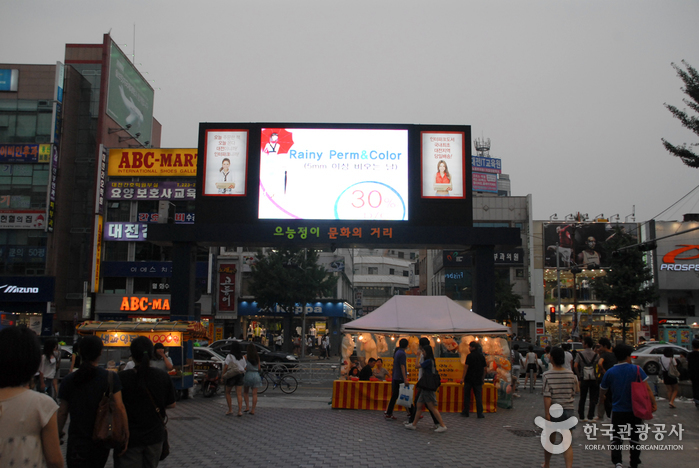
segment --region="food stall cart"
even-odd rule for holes
[[[437,368],[443,382],[437,393],[439,411],[450,412],[461,412],[463,408],[463,387],[460,383],[464,364],[471,340],[479,342],[485,354],[489,376],[483,388],[483,403],[485,412],[497,412],[498,398],[506,397],[507,387],[511,380],[509,355],[508,328],[466,309],[444,296],[395,296],[382,306],[365,316],[343,325],[342,330],[344,334],[342,343],[343,375],[348,371],[355,349],[357,359],[363,364],[371,357],[381,357],[385,368],[391,373],[393,361],[393,352],[401,338],[409,340],[407,367],[409,381],[414,384],[417,380],[416,357],[419,337],[429,338],[435,353]],[[362,382],[342,379],[334,382],[332,408],[355,409],[385,409],[391,394],[391,384],[387,382]],[[470,411],[475,412],[475,399],[472,397]]]
[[[106,367],[118,370],[121,365],[126,363],[130,357],[129,346],[134,339],[140,336],[148,337],[153,343],[163,343],[174,366],[174,370],[169,372],[175,387],[177,400],[187,395],[189,389],[194,386],[193,365],[193,344],[195,340],[207,338],[207,330],[199,322],[147,322],[87,321],[79,325],[76,329],[79,335],[94,335],[101,338],[105,346],[102,356],[101,361]]]

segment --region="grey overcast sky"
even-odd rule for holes
[[[200,0],[6,0],[0,3],[0,63],[45,64],[63,60],[65,43],[99,43],[107,31],[128,55],[133,54],[135,25],[135,64],[155,88],[155,116],[163,125],[162,147],[196,147],[199,122],[307,122],[471,124],[473,136],[491,138],[491,156],[501,158],[503,171],[511,176],[513,195],[533,195],[534,219],[547,219],[556,212],[560,219],[571,212],[628,216],[636,206],[636,220],[645,221],[663,211],[699,184],[699,170],[686,167],[662,147],[661,136],[675,143],[698,142],[663,106],[664,101],[683,107],[681,83],[670,63],[685,60],[699,69],[699,2],[695,0],[436,0],[426,1],[402,0],[228,0],[222,1]],[[680,219],[683,212],[699,212],[699,195],[695,194],[658,219]]]

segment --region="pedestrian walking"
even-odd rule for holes
[[[233,415],[231,391],[234,387],[236,391],[238,410],[237,416],[242,416],[243,397],[242,397],[244,381],[244,371],[246,364],[238,341],[231,342],[231,349],[225,360],[222,375],[224,375],[230,366],[235,366],[242,372],[226,380],[225,385],[225,396],[228,408],[227,415]]]
[[[245,407],[244,413],[246,412],[250,415],[255,415],[258,398],[258,389],[262,387],[262,382],[260,374],[260,357],[254,344],[248,343],[245,359],[246,362],[245,373],[243,380],[243,387]],[[250,389],[252,392],[252,406],[250,410],[249,397]]]
[[[97,336],[92,335],[83,337],[80,348],[82,361],[79,369],[75,372],[68,374],[63,380],[60,386],[58,395],[60,402],[58,413],[58,428],[60,434],[70,415],[66,456],[67,468],[80,468],[84,467],[97,468],[104,467],[109,456],[110,449],[93,440],[93,433],[98,406],[103,396],[109,392],[109,371],[99,366],[103,345],[102,339]],[[115,405],[115,411],[120,412],[123,420],[127,422],[127,416],[122,397],[122,385],[118,375],[112,374],[112,393]],[[122,454],[128,446],[123,448]]]
[[[405,428],[409,430],[416,430],[418,422],[426,406],[438,421],[434,428],[434,432],[440,433],[446,431],[447,429],[437,408],[437,404],[436,391],[428,390],[422,387],[417,399],[417,410],[413,421],[405,424]],[[436,366],[436,362],[432,348],[429,344],[419,346],[418,350],[418,354],[422,355],[421,358],[422,363],[420,365],[424,375],[437,373]]]
[[[639,431],[643,421],[633,413],[631,384],[639,379],[645,382],[648,394],[651,401],[653,413],[657,410],[657,404],[653,393],[647,381],[647,376],[641,368],[631,363],[631,354],[634,349],[625,344],[620,344],[614,347],[614,353],[617,363],[605,373],[600,386],[600,401],[598,405],[598,415],[602,416],[608,389],[612,391],[612,417],[613,435],[611,455],[611,459],[616,468],[623,468],[622,459],[622,447],[630,445],[630,468],[637,468],[641,463],[640,457],[641,453]],[[622,440],[622,429],[624,436]]]
[[[599,386],[595,369],[597,365],[599,358],[598,354],[593,351],[594,342],[590,337],[583,338],[583,350],[577,354],[574,365],[580,384],[580,396],[578,408],[579,419],[584,422],[593,420],[597,404],[599,392]],[[590,399],[587,418],[585,415],[585,406],[588,394]]]
[[[476,404],[477,414],[477,418],[484,418],[482,400],[482,390],[487,366],[485,357],[481,351],[479,344],[472,340],[469,344],[470,352],[466,359],[461,382],[463,385],[463,408],[460,416],[469,417],[471,405],[471,393],[473,392]]]
[[[409,408],[408,413],[408,423],[413,423],[417,412],[417,402],[422,389],[417,388],[415,397],[413,405]],[[419,354],[418,359],[418,381],[423,375],[423,371],[421,365],[424,359],[424,354]],[[430,345],[429,339],[425,337],[419,338],[419,346],[423,346]],[[439,422],[428,406],[428,410],[435,426],[435,428],[438,426]]]
[[[617,359],[612,351],[612,345],[610,339],[606,337],[599,338],[599,343],[601,347],[600,356],[598,363],[598,371],[602,379],[605,373],[617,363]],[[609,388],[604,402],[605,408],[605,413],[607,417],[611,417],[612,411],[612,402],[613,398],[612,389]],[[600,415],[594,419],[599,419]]]
[[[526,367],[525,368],[525,381],[524,386],[527,387],[527,384],[530,377],[529,373],[534,372],[533,377],[534,382],[532,382],[532,387],[536,380],[536,375],[538,374],[537,355],[534,351],[533,345],[528,345],[528,351],[524,359]]]
[[[575,395],[578,390],[578,381],[574,373],[570,370],[565,368],[565,351],[559,347],[554,347],[550,352],[552,363],[552,368],[543,374],[543,390],[545,417],[547,421],[556,422],[566,421],[573,417],[574,411],[574,403]],[[573,458],[572,443],[563,454],[566,466],[566,468],[572,468]],[[550,411],[552,404],[559,404],[563,409],[563,413],[557,417],[552,416]],[[543,468],[549,468],[551,453],[545,450]],[[555,431],[551,436],[553,443],[555,439]]]
[[[667,397],[669,401],[669,407],[675,409],[674,401],[678,393],[678,377],[672,373],[678,373],[677,366],[677,361],[673,356],[673,349],[668,347],[663,350],[663,357],[660,358],[660,362],[662,370],[663,383],[665,384],[666,388]]]
[[[409,386],[407,371],[407,357],[405,351],[409,343],[407,339],[403,338],[399,340],[399,345],[394,352],[393,366],[392,383],[392,393],[386,410],[384,413],[385,419],[390,421],[398,419],[393,414],[395,404],[398,398],[401,383],[402,385]]]
[[[10,326],[0,331],[0,465],[7,467],[30,467],[45,466],[49,468],[63,468],[63,457],[60,447],[57,414],[58,405],[48,395],[30,390],[31,380],[39,368],[42,356],[36,333],[25,327]]]
[[[699,410],[699,339],[694,339],[692,342],[693,351],[689,353],[687,358],[688,366],[688,372],[691,383],[692,381],[693,396],[695,407]]]
[[[175,408],[175,388],[169,375],[162,369],[152,366],[155,353],[152,341],[147,337],[137,337],[130,344],[131,357],[135,365],[132,369],[122,371],[118,373],[122,386],[122,398],[127,413],[130,438],[128,448],[124,454],[114,456],[114,468],[156,468],[159,462],[166,433],[163,421],[166,417],[166,408]]]
[[[51,398],[55,399],[58,392],[58,388],[56,376],[58,368],[58,342],[52,338],[45,341],[41,358],[41,363],[39,367],[39,384],[37,388],[40,392],[48,394]]]
[[[521,397],[517,392],[519,378],[521,373],[521,369],[522,357],[519,351],[519,345],[515,343],[511,352],[512,386],[512,397]]]

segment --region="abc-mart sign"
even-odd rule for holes
[[[699,272],[699,263],[685,263],[685,262],[699,259],[699,245],[685,244],[676,245],[677,248],[667,253],[662,257],[662,261],[660,265],[660,271],[667,271],[680,272],[695,271]]]

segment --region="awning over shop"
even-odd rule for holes
[[[382,306],[365,316],[342,325],[342,331],[351,333],[360,332],[383,333],[425,334],[499,334],[506,335],[509,331],[508,327],[501,325],[463,307],[445,296],[395,296]]]

